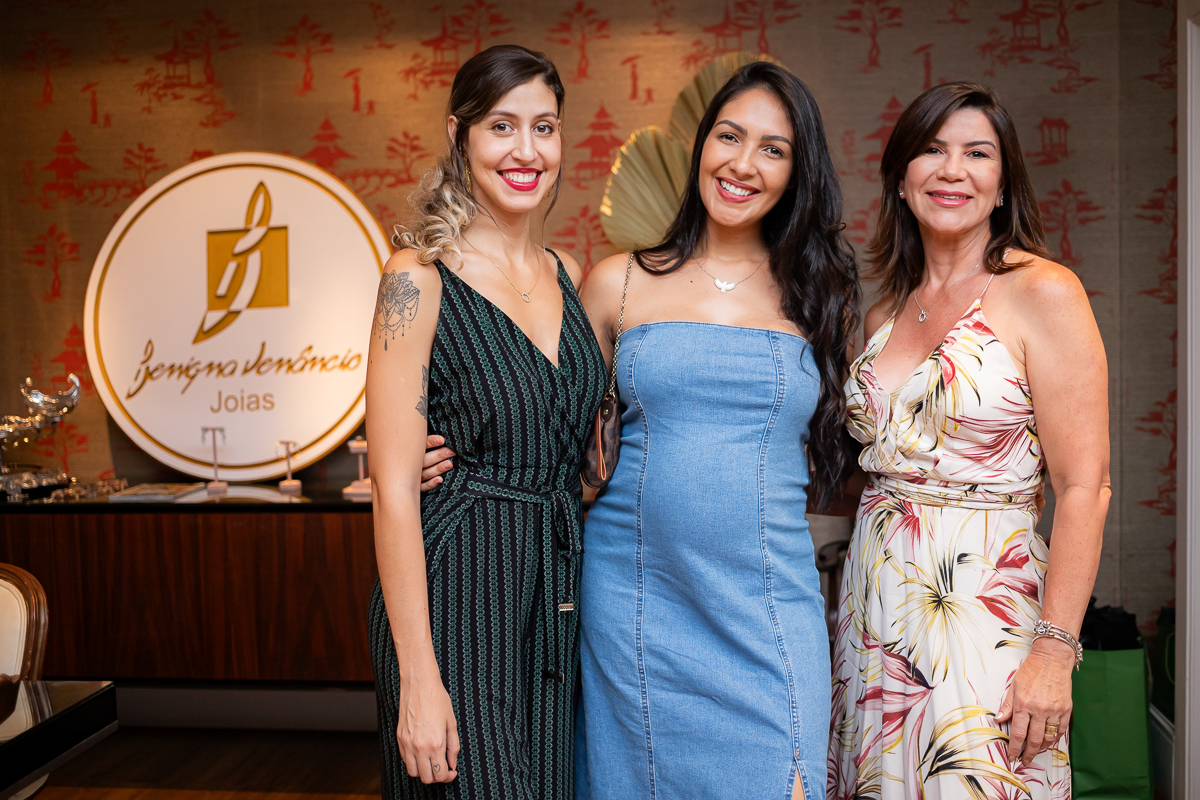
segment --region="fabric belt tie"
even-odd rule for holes
[[[478,497],[541,505],[544,509],[541,565],[545,618],[542,626],[549,645],[545,660],[544,674],[561,683],[565,682],[564,646],[567,626],[578,605],[578,589],[575,577],[577,556],[582,553],[582,533],[580,521],[575,511],[583,489],[577,484],[569,488],[562,487],[543,492],[509,484],[499,480],[468,472],[460,483],[462,493]],[[565,586],[559,585],[556,561],[560,552],[567,560]]]
[[[874,473],[870,477],[871,487],[884,494],[900,500],[928,506],[969,508],[973,509],[1024,508],[1033,507],[1043,486],[1041,482],[1032,487],[1014,487],[1012,492],[1004,492],[1002,487],[991,487],[1001,491],[980,491],[981,486],[976,484],[950,483],[920,483],[908,481],[891,476]]]

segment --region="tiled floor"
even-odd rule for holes
[[[124,728],[52,774],[45,788],[36,796],[41,800],[372,800],[380,796],[378,740],[375,733],[357,733]]]

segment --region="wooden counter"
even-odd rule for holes
[[[0,506],[0,560],[26,568],[42,582],[48,596],[49,632],[44,672],[46,678],[349,682],[372,681],[367,634],[367,606],[376,575],[370,506],[328,502],[303,506],[256,504],[193,506],[79,504],[60,507]]]

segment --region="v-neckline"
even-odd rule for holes
[[[562,279],[565,269],[557,256],[551,253],[555,258],[557,264],[556,275],[556,282],[559,288],[561,312],[559,329],[555,349],[556,359],[552,360],[515,321],[512,317],[493,301],[488,298],[478,290],[447,267],[439,262],[444,271],[452,276],[481,300],[491,306],[497,314],[504,318],[528,345],[543,358],[550,368],[557,374],[561,369],[561,351],[567,313],[567,297],[562,285]]]
[[[974,316],[977,309],[981,308],[982,294],[954,324],[946,333],[936,347],[914,367],[908,375],[893,389],[887,390],[880,381],[875,368],[875,362],[884,351],[891,337],[896,318],[895,313],[885,325],[886,331],[882,328],[879,333],[887,333],[875,356],[868,363],[873,381],[878,388],[893,399],[913,378],[917,376],[928,361],[957,342],[959,330],[966,320]]]

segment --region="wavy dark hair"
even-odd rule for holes
[[[805,333],[819,370],[820,388],[816,411],[810,423],[810,460],[813,465],[808,493],[815,510],[825,509],[840,493],[841,486],[853,469],[858,448],[846,431],[843,385],[848,369],[848,354],[859,324],[859,289],[854,255],[844,236],[842,193],[829,153],[820,111],[807,86],[794,75],[776,64],[755,61],[740,68],[713,98],[697,129],[689,174],[679,210],[661,245],[635,252],[639,264],[650,273],[663,274],[677,270],[695,255],[705,236],[708,213],[702,201],[699,178],[702,151],[724,105],[746,91],[762,88],[780,99],[793,131],[792,179],[780,199],[761,221],[762,237],[768,249],[771,273],[782,288],[782,312]]]
[[[1024,161],[1015,126],[1009,114],[994,91],[985,85],[968,82],[957,82],[939,85],[923,92],[902,113],[883,151],[880,169],[883,188],[876,232],[868,247],[868,254],[871,264],[867,277],[880,280],[884,296],[890,297],[899,309],[924,277],[925,259],[917,220],[908,206],[898,195],[900,181],[904,178],[909,164],[926,149],[951,115],[962,109],[976,109],[987,117],[997,135],[1002,167],[1001,190],[1004,204],[992,210],[990,217],[991,236],[985,251],[984,264],[988,271],[999,274],[1025,264],[1004,264],[1004,251],[1013,247],[1043,257],[1048,255],[1039,207]]]
[[[417,219],[407,228],[398,228],[392,240],[397,247],[416,249],[419,262],[429,263],[449,252],[459,256],[457,240],[480,212],[488,213],[475,199],[467,185],[467,162],[465,156],[470,129],[488,115],[509,91],[535,80],[542,80],[555,96],[558,115],[562,114],[565,90],[555,66],[544,54],[516,45],[496,45],[472,56],[459,69],[452,84],[447,114],[458,120],[455,136],[447,142],[447,153],[425,174],[420,185],[410,198]],[[553,209],[561,188],[561,166],[546,215]]]

